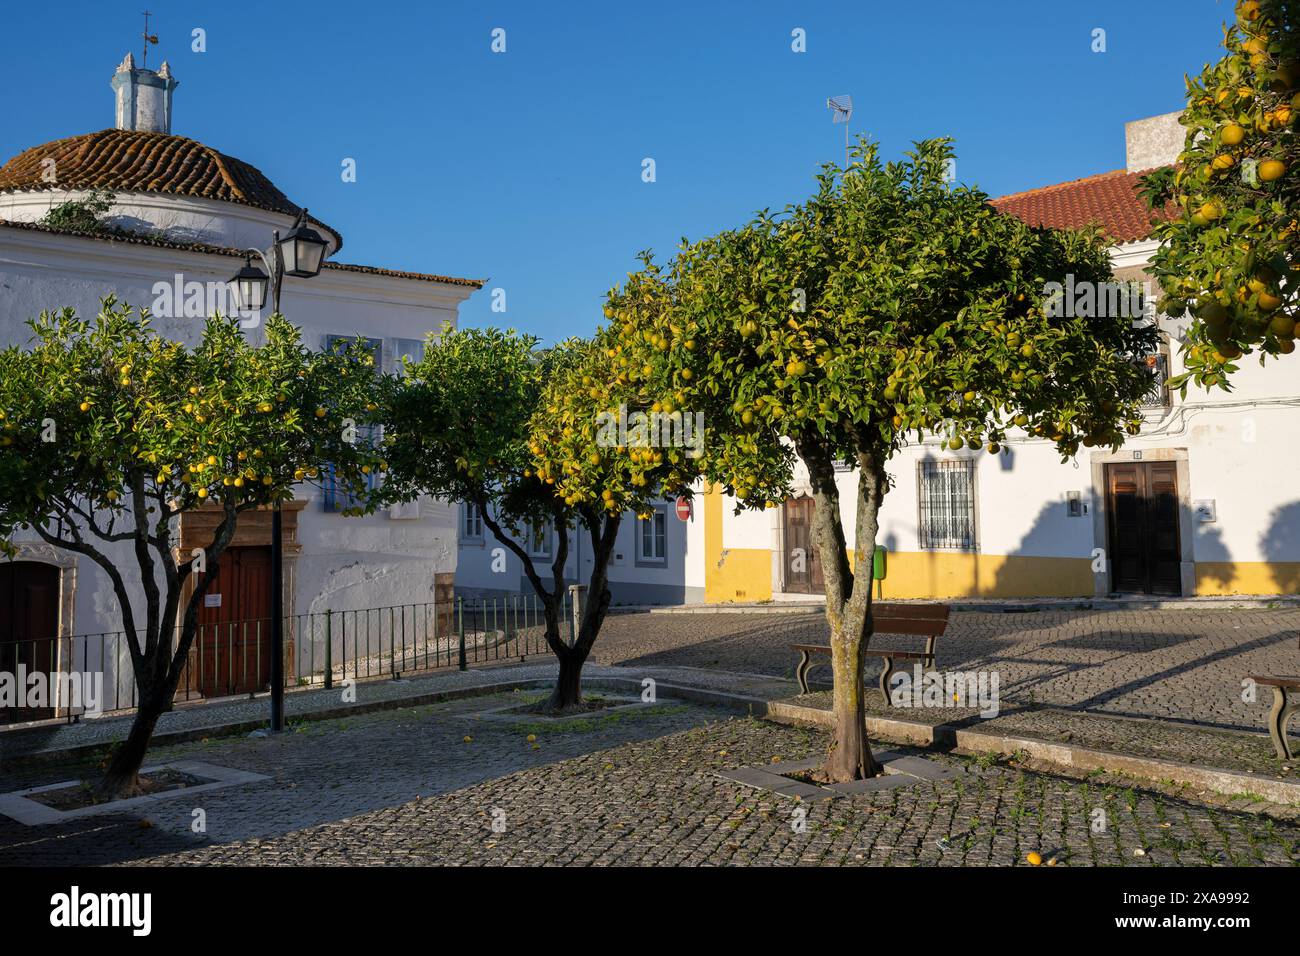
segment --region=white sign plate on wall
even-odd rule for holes
[[[222,594],[206,594],[204,597],[204,606],[207,608],[218,608],[222,606]]]
[[[1216,500],[1212,499],[1194,500],[1193,509],[1198,521],[1203,522],[1213,522],[1217,521],[1217,517]]]

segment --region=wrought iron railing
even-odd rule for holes
[[[1141,403],[1143,407],[1151,409],[1168,407],[1170,403],[1170,397],[1167,383],[1169,378],[1168,357],[1162,353],[1153,353],[1145,357],[1145,365],[1152,375],[1152,381],[1151,386]]]
[[[317,612],[285,616],[285,689],[329,688],[348,680],[396,679],[414,673],[523,659],[550,653],[544,638],[545,618],[541,601],[533,594],[500,597]],[[0,694],[0,725],[57,718],[71,721],[85,715],[91,703],[95,714],[132,710],[137,705],[137,691],[125,630],[39,639],[16,639],[0,634],[0,680],[19,692],[13,699]],[[173,699],[179,702],[256,695],[270,690],[270,618],[199,625]],[[566,596],[561,611],[562,635],[572,640],[573,616]],[[31,674],[42,674],[46,694],[38,698],[28,691]],[[94,701],[88,700],[85,681],[100,681]]]

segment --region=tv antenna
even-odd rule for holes
[[[832,124],[844,124],[845,140],[845,169],[849,168],[849,138],[848,123],[852,114],[853,106],[851,96],[843,95],[844,96],[829,97],[826,102],[827,107],[832,110]]]
[[[151,13],[147,10],[143,13],[144,19],[144,30],[142,34],[143,43],[142,60],[142,68],[146,68],[148,51],[150,44],[157,45],[159,41],[157,35],[149,33],[149,20]]]

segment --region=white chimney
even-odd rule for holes
[[[1128,172],[1141,171],[1175,163],[1184,146],[1186,130],[1178,121],[1181,112],[1173,112],[1125,123],[1126,153],[1126,168]]]
[[[110,81],[116,97],[116,129],[171,133],[172,95],[178,83],[171,75],[168,65],[165,61],[157,72],[144,68],[136,68],[132,54],[128,53]]]

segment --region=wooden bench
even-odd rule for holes
[[[881,657],[883,662],[879,685],[887,704],[891,703],[890,698],[890,682],[899,661],[920,661],[923,666],[933,667],[935,660],[935,642],[945,632],[950,611],[947,605],[932,604],[920,605],[888,604],[873,604],[873,634],[916,635],[926,637],[924,650],[908,650],[896,648],[883,648],[869,645],[866,654]],[[831,649],[829,645],[792,644],[791,648],[799,652],[800,658],[795,671],[801,694],[809,694],[808,673],[815,664],[814,655],[831,655]]]
[[[1294,759],[1287,737],[1287,723],[1296,710],[1300,708],[1300,701],[1291,702],[1288,698],[1288,691],[1300,689],[1300,677],[1260,676],[1248,676],[1248,679],[1259,685],[1273,687],[1274,699],[1268,718],[1268,729],[1278,757],[1282,759]]]

